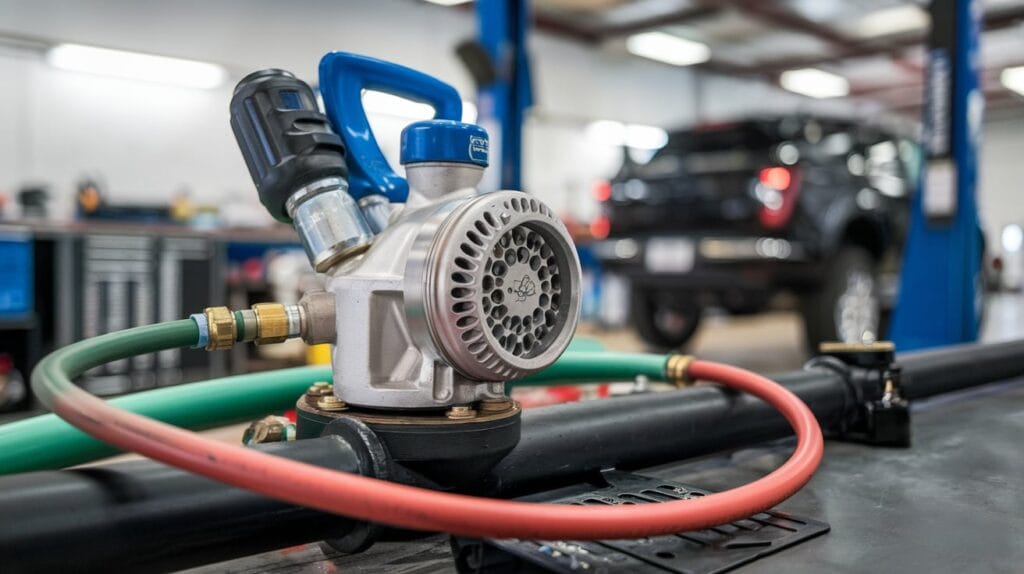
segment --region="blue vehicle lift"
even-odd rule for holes
[[[890,337],[901,351],[973,341],[978,337],[982,275],[982,242],[975,193],[977,182],[977,153],[982,127],[984,100],[979,85],[979,38],[981,3],[970,0],[934,0],[930,7],[932,29],[929,42],[924,113],[924,141],[925,163],[919,190],[913,200],[909,235],[904,256],[899,297],[894,316]]]
[[[507,189],[522,189],[521,175],[522,155],[522,128],[525,112],[533,103],[530,68],[526,50],[526,37],[529,25],[528,0],[479,0],[476,4],[480,43],[488,56],[495,72],[493,81],[478,88],[478,124],[490,131],[492,172],[501,179],[488,187]]]

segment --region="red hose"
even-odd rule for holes
[[[145,417],[120,410],[75,387],[55,397],[55,413],[88,434],[113,445],[204,476],[288,502],[354,518],[413,529],[439,531],[478,537],[544,539],[600,539],[633,538],[701,529],[742,519],[777,505],[808,483],[823,454],[823,437],[813,414],[797,396],[778,384],[748,371],[711,362],[694,361],[687,371],[690,378],[712,381],[759,397],[775,407],[793,427],[799,440],[791,458],[769,475],[741,487],[695,499],[634,506],[576,506],[506,501],[433,491],[332,470],[218,442]]]

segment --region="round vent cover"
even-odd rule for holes
[[[580,270],[575,248],[563,224],[543,203],[521,192],[497,192],[474,198],[452,212],[438,231],[429,258],[425,289],[427,320],[438,347],[458,370],[468,377],[484,381],[503,381],[518,378],[543,369],[557,359],[571,340],[578,319],[580,303]]]

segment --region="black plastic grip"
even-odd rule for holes
[[[285,209],[285,202],[292,193],[303,186],[326,177],[348,177],[345,161],[345,146],[325,115],[321,112],[311,88],[288,71],[276,69],[256,71],[242,79],[236,87],[230,105],[230,123],[262,203],[275,218],[284,222],[292,222]]]

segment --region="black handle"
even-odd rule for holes
[[[345,146],[325,115],[320,110],[312,90],[306,83],[284,70],[268,69],[255,72],[242,79],[236,87],[230,104],[231,126],[263,204],[276,219],[285,222],[292,222],[285,209],[285,202],[294,191],[312,182],[329,177],[347,178],[348,173],[345,162]]]

